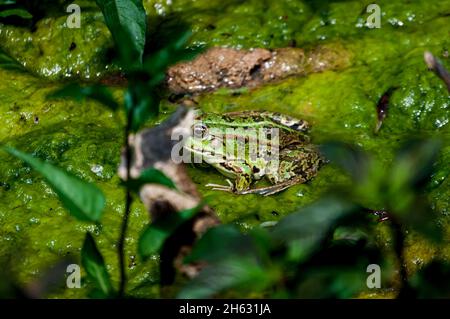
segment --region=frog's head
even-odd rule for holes
[[[208,126],[208,124],[201,120],[196,120],[192,127],[192,135],[188,139],[184,145],[184,149],[191,153],[195,158],[192,160],[197,164],[199,160],[204,161],[209,164],[215,164],[224,162],[224,152],[223,148],[224,140],[223,129],[215,126]]]

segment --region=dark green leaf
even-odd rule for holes
[[[0,9],[0,17],[4,18],[5,17],[13,16],[17,16],[23,19],[30,19],[33,17],[27,10],[18,8],[10,8],[12,9],[8,9],[1,11]]]
[[[58,196],[66,209],[75,217],[80,220],[87,221],[99,221],[106,202],[104,195],[95,185],[88,183],[69,173],[61,169],[41,160],[12,148],[8,147],[4,150],[25,162],[42,175]]]
[[[125,108],[127,117],[132,116],[132,121],[131,130],[134,132],[138,131],[145,122],[149,119],[158,115],[160,98],[158,96],[150,87],[141,82],[133,82],[130,86],[125,96]]]
[[[148,226],[140,236],[138,244],[138,249],[140,256],[144,259],[159,252],[166,240],[184,223],[192,219],[198,212],[202,206],[199,206],[176,213],[170,214],[166,217],[158,220]]]
[[[108,272],[107,271],[104,260],[95,243],[94,239],[90,233],[87,233],[85,239],[82,249],[81,254],[81,260],[84,268],[89,276],[96,284],[101,291],[105,296],[113,296],[113,289]]]
[[[395,203],[390,203],[393,216],[398,219],[399,223],[403,226],[414,229],[424,235],[429,239],[437,243],[441,242],[443,239],[443,227],[439,225],[439,221],[438,220],[439,216],[435,209],[430,204],[425,196],[416,194],[410,192],[406,192],[396,199]]]
[[[358,212],[358,207],[351,203],[335,198],[325,198],[292,214],[284,218],[273,228],[272,233],[273,238],[278,242],[287,244],[290,250],[291,258],[296,260],[300,260],[306,257],[315,249],[319,246],[322,241],[330,232],[335,225],[342,219]]]
[[[245,290],[252,293],[259,291],[269,286],[278,275],[260,266],[254,259],[240,258],[232,258],[216,264],[211,264],[204,269],[179,292],[177,298],[183,299],[206,298],[211,297],[230,288]]]
[[[159,170],[154,168],[150,168],[143,171],[140,176],[136,179],[132,179],[129,181],[125,181],[124,184],[131,188],[133,191],[138,192],[143,185],[148,184],[158,184],[163,185],[169,188],[176,189],[176,185],[174,184],[172,180]]]
[[[24,71],[25,71],[24,67],[19,63],[10,57],[6,54],[1,51],[0,52],[0,68],[11,70]]]
[[[430,139],[431,140],[416,141],[412,141],[408,143],[402,148],[394,161],[389,177],[390,182],[389,187],[391,192],[394,193],[403,189],[408,189],[425,186],[424,183],[429,180],[433,171],[433,165],[435,162],[441,148],[442,143],[438,140]]]
[[[364,242],[368,239],[368,234],[361,229],[359,228],[350,227],[342,226],[343,227],[338,227],[334,232],[333,237],[333,241],[341,241],[346,243],[349,245],[355,245]]]
[[[254,252],[255,247],[252,246],[251,238],[242,234],[234,225],[219,225],[221,226],[214,227],[208,230],[195,245],[190,255],[186,257],[185,262],[188,263],[199,261],[206,261],[210,262],[237,256],[238,255],[245,255]]]
[[[347,172],[356,180],[360,180],[366,176],[368,167],[368,158],[363,151],[355,146],[340,142],[330,142],[325,144],[320,147],[321,151],[327,159],[344,169]]]
[[[369,274],[366,272],[368,264],[376,264],[380,266],[382,270],[382,277],[388,275],[391,269],[385,262],[380,250],[376,245],[367,245],[365,241],[359,244],[351,244],[346,240],[338,240],[329,245],[323,245],[320,249],[310,256],[306,262],[300,265],[294,285],[296,286],[294,293],[293,298],[349,298],[357,296],[358,293],[367,288],[366,281]]]
[[[415,140],[408,143],[399,152],[386,176],[386,186],[384,190],[386,201],[390,211],[398,220],[402,225],[417,230],[430,239],[438,242],[442,240],[442,228],[437,223],[438,215],[436,211],[429,202],[423,192],[425,188],[430,182],[436,160],[441,146],[441,142],[437,140]]]
[[[122,61],[122,65],[126,70],[142,64],[142,59],[144,50],[147,25],[146,14],[141,0],[95,0],[103,13],[107,25],[111,33]]]
[[[91,99],[99,102],[110,109],[114,111],[118,109],[119,105],[116,101],[107,87],[98,84],[90,86],[83,87],[77,84],[70,84],[56,91],[49,95],[49,98],[72,98],[80,102],[85,99]]]
[[[411,286],[415,289],[416,297],[421,298],[450,298],[450,264],[447,262],[435,260],[416,273],[411,279]]]

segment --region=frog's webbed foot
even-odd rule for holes
[[[210,187],[214,190],[224,191],[232,193],[239,195],[252,194],[257,194],[265,196],[269,196],[280,192],[286,189],[295,184],[301,183],[305,182],[305,178],[299,176],[292,179],[278,184],[265,187],[255,188],[253,189],[249,188],[240,190],[236,188],[236,186],[228,179],[226,179],[228,185],[211,184],[207,184],[206,187]]]
[[[288,188],[293,185],[303,183],[306,181],[303,177],[299,176],[297,177],[292,179],[281,183],[265,187],[250,189],[239,192],[239,194],[257,194],[265,196],[269,196],[280,192]]]
[[[292,186],[290,184],[288,185],[273,185],[271,186],[258,188],[245,190],[239,192],[235,192],[235,193],[240,194],[257,194],[265,196],[269,196],[275,194],[284,190],[290,186]]]
[[[228,179],[226,179],[228,185],[223,185],[210,183],[205,185],[206,187],[210,187],[212,190],[216,190],[230,192],[232,193],[235,192],[235,187],[233,183]]]

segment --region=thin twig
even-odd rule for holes
[[[126,191],[125,208],[123,217],[122,222],[120,235],[117,249],[118,249],[120,276],[120,278],[118,295],[120,299],[124,296],[126,285],[127,277],[126,277],[125,254],[125,242],[126,234],[128,226],[128,221],[132,203],[133,200],[131,191],[127,185],[126,187]],[[125,130],[125,143],[124,141],[125,149],[126,171],[126,180],[129,180],[130,176],[131,162],[132,155],[131,154],[131,149],[129,143],[129,137],[131,129],[132,123],[132,112],[130,111],[127,117],[127,124]]]
[[[403,230],[401,224],[391,217],[391,221],[394,238],[394,249],[398,259],[400,270],[400,278],[401,286],[397,298],[401,299],[410,297],[411,291],[408,280],[408,276],[406,266],[404,255],[405,241],[404,231]]]
[[[427,51],[424,54],[424,59],[429,69],[433,71],[436,75],[442,79],[446,85],[449,92],[450,92],[450,74],[441,63],[439,60],[434,57],[432,53],[431,53]]]

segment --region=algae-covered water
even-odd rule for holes
[[[350,60],[349,66],[339,71],[331,71],[290,78],[253,89],[236,91],[224,89],[196,97],[199,107],[208,112],[221,112],[252,109],[276,111],[307,119],[311,122],[313,139],[317,144],[333,138],[358,144],[388,165],[392,159],[395,149],[410,136],[438,136],[445,143],[438,162],[435,184],[428,196],[438,212],[441,224],[448,225],[450,218],[449,199],[450,195],[449,172],[450,147],[449,120],[450,97],[443,82],[427,69],[423,59],[424,50],[432,51],[450,69],[450,1],[376,1],[381,9],[381,29],[370,29],[365,26],[367,1],[296,1],[181,0],[177,1],[144,1],[151,28],[182,19],[194,30],[191,45],[222,46],[237,48],[278,48],[292,46],[311,48],[321,45],[329,46],[346,53]],[[51,14],[38,22],[35,29],[0,24],[0,48],[25,66],[26,72],[0,68],[0,141],[55,163],[79,176],[100,186],[109,200],[102,221],[102,227],[76,221],[67,214],[54,194],[39,176],[19,161],[0,153],[0,260],[18,282],[24,285],[37,278],[50,266],[63,257],[71,256],[77,260],[86,229],[93,232],[114,280],[118,279],[116,245],[124,195],[116,175],[122,140],[122,118],[109,112],[96,103],[46,99],[46,95],[61,85],[65,80],[92,81],[118,70],[109,60],[112,41],[101,14],[92,1],[76,1],[82,8],[81,29],[69,29],[64,26],[67,17],[65,11],[51,10]],[[292,187],[277,195],[266,197],[255,195],[238,196],[209,190],[204,185],[208,183],[224,184],[224,177],[213,171],[189,167],[190,176],[224,223],[237,223],[244,230],[266,221],[275,221],[318,198],[326,190],[348,184],[348,178],[330,165],[326,165],[312,182]],[[148,214],[140,203],[134,203],[126,242],[129,266],[130,291],[137,296],[158,297],[158,258],[143,262],[135,256],[137,236],[148,221]],[[450,258],[450,250],[435,248],[412,232],[407,239],[406,256],[410,273],[434,257]],[[376,103],[388,89],[394,87],[388,114],[379,133],[374,133],[377,118]],[[86,297],[88,289],[62,289],[54,297]],[[161,120],[177,106],[163,100]],[[120,99],[122,88],[114,88],[116,96]]]

